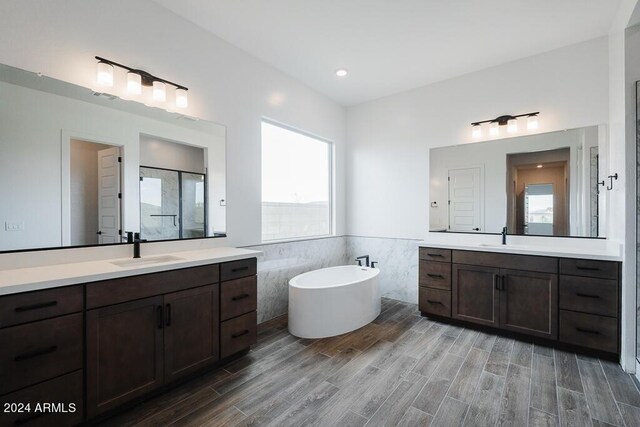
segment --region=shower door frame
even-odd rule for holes
[[[208,176],[206,168],[204,173],[173,169],[151,166],[140,165],[139,169],[144,168],[178,173],[178,206],[180,215],[179,228],[179,237],[176,239],[164,239],[156,240],[154,241],[173,240],[183,240],[209,237],[207,232],[208,228]],[[183,222],[182,177],[183,172],[184,173],[196,175],[200,175],[204,177],[204,235],[201,237],[191,237],[187,238],[183,237]],[[142,229],[142,211],[140,208],[140,229]],[[139,197],[139,205],[140,201],[141,197]]]

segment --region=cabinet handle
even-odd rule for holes
[[[43,349],[37,350],[19,355],[13,359],[17,362],[22,361],[53,352],[57,350],[57,346],[54,345]]]
[[[29,416],[15,420],[13,424],[17,426],[23,425],[43,416],[47,414],[44,411],[39,413]]]
[[[493,275],[494,286],[496,290],[500,290],[499,281],[499,276],[496,274]]]
[[[596,299],[601,297],[598,295],[585,294],[578,292],[577,291],[576,296],[588,298],[592,298]]]
[[[163,326],[163,311],[162,306],[157,306],[156,309],[157,322],[157,326],[160,330]]]
[[[230,271],[234,272],[238,272],[248,270],[249,268],[248,266],[244,266],[242,267],[234,268]]]
[[[431,274],[427,273],[427,277],[428,276],[432,278],[437,278],[444,279],[444,276],[443,275],[435,274]]]
[[[170,326],[171,324],[172,317],[171,304],[167,304],[165,308],[166,312],[165,317],[166,315],[166,326]]]
[[[57,301],[50,301],[46,302],[30,305],[17,307],[13,310],[16,312],[21,312],[33,310],[38,309],[55,306],[57,305]]]
[[[443,255],[442,254],[432,253],[427,253],[428,256],[433,257],[443,257]]]
[[[244,331],[239,333],[233,334],[232,333],[232,337],[233,339],[238,338],[245,335],[249,333],[249,330],[244,330]]]
[[[584,329],[579,327],[576,327],[576,330],[580,332],[592,334],[597,335],[601,333],[598,331],[588,329]]]
[[[247,293],[241,295],[233,297],[232,296],[232,301],[236,301],[244,299],[249,297],[249,294],[245,294]]]
[[[506,275],[502,275],[501,278],[501,291],[505,291],[506,289],[507,278]]]
[[[427,299],[428,304],[429,303],[434,304],[445,305],[442,302],[438,301],[431,300]]]
[[[596,267],[592,267],[576,266],[577,271],[578,270],[589,271],[600,271],[600,268]]]

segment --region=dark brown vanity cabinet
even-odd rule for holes
[[[561,259],[550,257],[471,251],[420,248],[419,281],[419,309],[425,315],[435,315],[519,333],[611,353],[619,352],[618,344],[619,292],[619,263],[587,260]],[[446,270],[450,267],[450,292],[439,295],[441,303],[436,303],[435,292],[441,292],[434,287],[447,282]],[[441,308],[450,305],[450,315]]]

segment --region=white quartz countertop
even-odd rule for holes
[[[259,251],[228,247],[224,247],[160,254],[141,258],[142,263],[136,264],[126,264],[132,258],[122,258],[75,263],[48,265],[44,266],[4,270],[0,270],[0,295],[4,295],[98,281],[170,270],[231,261],[256,257],[263,253]],[[154,263],[154,259],[167,261]],[[115,264],[124,261],[123,265]]]
[[[475,243],[441,242],[424,240],[419,243],[419,247],[424,247],[448,249],[473,251],[516,254],[554,257],[565,258],[573,258],[612,261],[623,261],[619,248],[613,247],[608,247],[596,248],[575,246],[567,247],[555,245],[550,240],[547,245],[531,245],[518,243],[505,245],[489,243]]]

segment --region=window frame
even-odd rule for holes
[[[260,122],[260,141],[261,153],[260,157],[261,163],[261,171],[260,175],[261,179],[261,197],[260,204],[261,208],[260,227],[260,241],[264,244],[281,243],[310,240],[331,237],[335,236],[335,202],[334,198],[335,192],[334,184],[335,158],[335,143],[329,139],[314,134],[269,118],[263,117]],[[291,237],[276,239],[264,239],[263,234],[263,205],[264,201],[262,192],[263,182],[262,167],[263,155],[262,151],[264,146],[262,127],[264,123],[301,135],[311,138],[324,143],[327,145],[328,166],[328,204],[329,216],[328,221],[329,229],[327,234]]]

